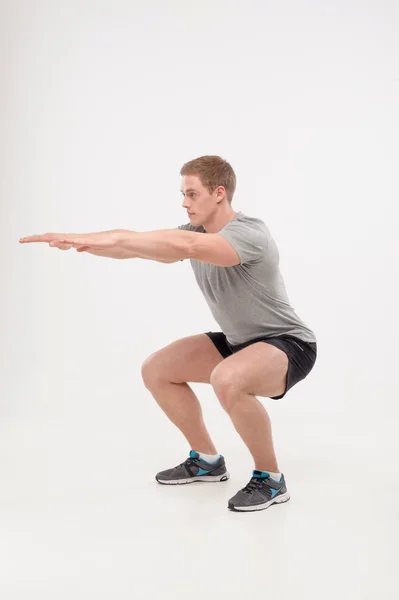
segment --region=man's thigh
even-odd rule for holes
[[[211,339],[205,334],[199,334],[179,339],[171,343],[150,355],[144,362],[142,368],[142,375],[144,380],[154,379],[165,380],[175,383],[191,382],[206,383],[210,383],[210,377],[212,372],[218,364],[223,361],[223,357],[215,346]]]
[[[287,355],[281,350],[275,346],[264,342],[256,342],[236,352],[225,360],[212,375],[212,384],[220,389],[231,386],[249,394],[264,397],[273,397],[284,393],[286,388],[289,362]]]

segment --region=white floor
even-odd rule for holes
[[[4,600],[98,600],[206,598],[253,598],[347,600],[397,599],[399,595],[398,556],[398,520],[399,482],[392,442],[387,441],[385,424],[361,423],[355,430],[349,420],[332,413],[328,416],[287,400],[285,405],[267,402],[274,424],[274,434],[280,462],[292,497],[288,503],[250,514],[231,513],[226,502],[248,480],[252,466],[248,454],[222,411],[211,405],[208,391],[204,409],[209,427],[223,443],[219,448],[226,458],[231,477],[227,483],[178,486],[159,486],[154,479],[155,472],[183,461],[188,450],[179,433],[150,402],[146,389],[132,399],[128,394],[99,394],[95,403],[85,395],[54,393],[45,401],[34,401],[23,419],[18,411],[3,416],[0,443],[0,597]]]

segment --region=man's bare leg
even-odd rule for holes
[[[181,431],[192,449],[207,454],[217,454],[216,448],[206,428],[199,400],[187,382],[209,383],[211,374],[214,369],[223,359],[213,343],[205,333],[181,339],[163,348],[149,357],[144,363],[142,369],[142,376],[145,385],[159,405],[168,417]]]
[[[266,410],[259,400],[253,395],[239,392],[229,408],[229,415],[233,423],[236,430],[239,434],[249,450],[253,458],[255,470],[279,473],[279,468],[273,444],[271,422],[269,416]]]
[[[159,405],[168,417],[180,430],[188,442],[190,448],[194,449],[198,452],[209,454],[217,454],[217,450],[211,439],[203,420],[203,416],[201,407],[197,397],[191,388],[187,383],[174,383],[166,381],[151,382],[147,387]]]
[[[222,405],[229,415],[235,427],[252,455],[257,470],[279,473],[279,469],[273,445],[271,422],[268,413],[256,396],[270,397],[278,396],[284,392],[286,385],[288,366],[288,357],[283,351],[269,344],[259,343],[247,347],[226,359],[212,374],[211,380],[214,390]]]

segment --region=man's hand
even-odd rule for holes
[[[103,232],[83,234],[71,234],[49,233],[41,235],[35,235],[26,237],[19,239],[20,243],[27,243],[42,242],[47,243],[51,246],[63,250],[67,250],[74,248],[79,252],[100,253],[104,252],[103,256],[107,256],[107,251],[114,250],[120,238],[120,230],[112,230]]]

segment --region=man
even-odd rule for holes
[[[190,222],[175,229],[139,233],[125,230],[115,230],[89,234],[48,234],[23,238],[19,242],[47,242],[52,247],[114,258],[142,258],[167,263],[189,259],[199,286],[221,331],[204,333],[177,340],[148,357],[141,368],[144,384],[169,418],[183,433],[191,449],[188,458],[178,466],[158,473],[155,479],[162,484],[181,484],[195,482],[222,482],[229,478],[224,458],[217,450],[205,426],[199,401],[187,382],[211,383],[215,393],[253,457],[255,468],[248,484],[229,500],[228,508],[238,511],[262,510],[274,503],[286,502],[289,498],[284,476],[279,469],[273,446],[270,419],[265,409],[256,396],[281,399],[293,385],[308,376],[316,361],[317,347],[315,335],[300,319],[290,305],[279,267],[279,252],[268,228],[261,220],[233,210],[232,201],[236,185],[235,173],[229,163],[217,156],[203,156],[187,163],[181,168],[183,207],[187,210]]]

